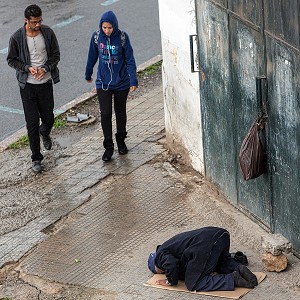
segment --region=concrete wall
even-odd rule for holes
[[[159,5],[160,25],[162,40],[163,68],[163,84],[164,90],[166,134],[168,145],[171,149],[183,155],[184,159],[188,161],[196,171],[204,173],[203,150],[200,105],[199,78],[199,74],[191,72],[189,35],[196,33],[195,5],[193,0],[182,0],[178,1],[170,0],[159,0]]]

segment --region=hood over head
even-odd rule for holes
[[[148,267],[151,272],[155,274],[156,273],[155,264],[156,252],[152,252],[154,253],[150,253],[148,260]]]
[[[103,22],[107,22],[111,24],[113,28],[113,30],[112,35],[116,34],[118,31],[119,30],[118,25],[118,21],[116,16],[113,11],[107,11],[102,14],[99,24],[99,26],[101,33],[105,35],[105,34],[102,29],[102,24]]]

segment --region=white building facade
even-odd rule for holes
[[[167,143],[173,151],[181,154],[185,160],[196,170],[204,174],[203,149],[201,119],[199,83],[199,73],[195,73],[191,72],[190,42],[189,36],[196,33],[196,29],[195,6],[194,1],[188,0],[159,0],[160,25],[162,41],[163,67],[162,74],[163,78],[165,113],[165,123]]]

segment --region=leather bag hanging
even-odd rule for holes
[[[239,153],[239,162],[240,166],[243,176],[244,180],[247,180],[256,178],[262,174],[266,171],[266,156],[264,148],[260,138],[260,132],[264,127],[265,120],[266,116],[262,116],[255,121],[252,125],[249,131],[243,141]]]

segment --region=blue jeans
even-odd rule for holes
[[[32,153],[31,157],[32,161],[41,160],[44,158],[40,150],[40,134],[43,136],[48,136],[52,129],[54,122],[54,115],[53,111],[54,107],[53,86],[52,81],[49,81],[43,84],[34,84],[26,83],[25,87],[24,89],[20,88],[20,91],[25,117],[27,131],[30,144],[30,148]],[[39,124],[41,119],[41,125]]]

